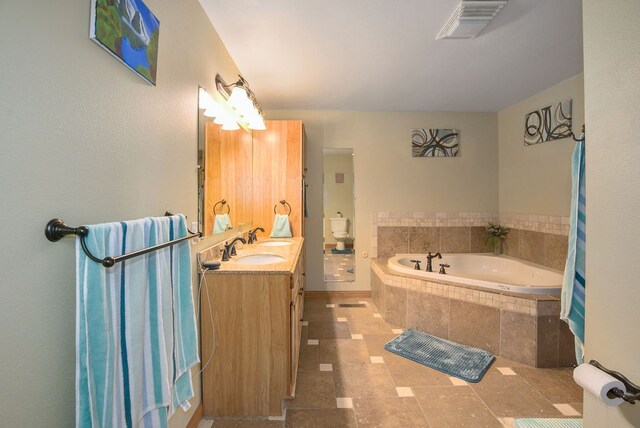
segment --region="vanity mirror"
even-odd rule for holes
[[[206,236],[223,232],[231,228],[235,229],[252,222],[252,133],[240,127],[234,130],[222,130],[227,125],[214,123],[214,117],[208,117],[206,109],[206,89],[199,87],[198,129],[198,184],[199,230]]]

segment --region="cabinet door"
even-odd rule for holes
[[[291,206],[291,212],[289,216],[292,228],[293,236],[302,236],[302,219],[304,214],[302,204],[302,175],[303,171],[302,132],[302,122],[298,120],[283,121],[277,120],[269,120],[265,122],[267,129],[260,131],[253,131],[253,224],[264,226],[266,236],[271,233],[274,217],[273,206],[277,204],[278,213],[286,213],[278,202],[284,198]]]

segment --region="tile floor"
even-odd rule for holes
[[[297,383],[296,397],[288,402],[288,409],[285,420],[203,420],[198,428],[221,427],[424,427],[436,428],[457,427],[511,427],[516,417],[580,417],[582,410],[582,390],[573,382],[571,369],[537,369],[503,359],[498,357],[482,380],[476,384],[471,384],[400,357],[384,350],[384,344],[395,337],[396,326],[389,325],[377,315],[377,310],[370,299],[306,298],[304,317],[306,324],[303,328]],[[366,308],[341,308],[338,303],[356,303],[361,301],[367,302]]]
[[[353,254],[332,254],[330,249],[326,249],[324,256],[324,277],[326,282],[345,281],[355,281],[355,273],[347,271],[354,268],[355,259]]]

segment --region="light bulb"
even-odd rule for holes
[[[232,107],[237,108],[249,101],[246,89],[241,86],[237,86],[233,88],[230,98],[227,103]]]
[[[199,91],[199,109],[205,109],[205,110],[209,108],[211,102],[213,102],[213,98],[211,96],[204,88],[200,88]]]

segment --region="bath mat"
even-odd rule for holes
[[[463,345],[430,335],[410,328],[383,346],[386,350],[416,362],[472,383],[479,382],[495,358],[490,352],[484,350]]]
[[[339,250],[335,248],[332,248],[331,251],[332,254],[352,254],[353,252],[353,250],[348,248],[344,250]]]
[[[516,419],[515,423],[514,428],[583,428],[583,419],[572,419],[550,418],[524,418],[522,419]]]

